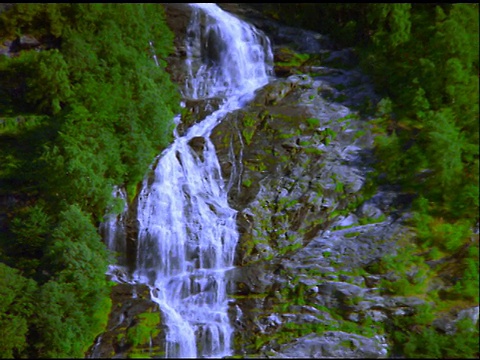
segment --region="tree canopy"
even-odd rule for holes
[[[1,332],[0,357],[82,357],[95,338],[105,328],[110,306],[109,293],[110,286],[105,274],[110,257],[98,233],[98,226],[106,211],[113,202],[112,193],[114,185],[128,188],[130,198],[134,198],[137,184],[142,180],[155,156],[171,141],[174,114],[179,111],[179,93],[165,69],[165,59],[173,48],[173,35],[166,25],[162,4],[35,4],[19,3],[0,8],[0,43],[11,43],[9,50],[0,55],[0,198],[7,205],[0,222],[0,324]],[[151,43],[160,64],[154,62]]]

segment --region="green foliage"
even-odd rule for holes
[[[372,38],[372,42],[376,45],[385,46],[386,42],[390,48],[394,48],[406,42],[410,39],[411,26],[412,26],[410,19],[411,4],[371,4],[368,15],[368,21],[376,27],[376,31]]]
[[[16,259],[9,262],[12,266],[22,270],[23,274],[32,277],[37,277],[40,263],[40,259],[43,255],[44,248],[49,238],[50,232],[53,226],[50,219],[49,215],[45,213],[43,206],[38,203],[34,206],[20,209],[15,215],[11,222],[10,233],[6,240],[6,242],[3,246],[10,256]]]
[[[41,356],[50,357],[82,356],[95,337],[105,327],[109,306],[108,300],[109,288],[104,275],[108,265],[106,251],[94,226],[89,218],[81,212],[78,206],[73,205],[59,215],[59,223],[52,234],[52,240],[47,249],[45,260],[49,265],[45,266],[52,275],[52,279],[41,287],[35,327],[38,337],[35,346]]]
[[[391,180],[396,179],[406,188],[414,189],[439,204],[438,208],[442,210],[448,217],[461,218],[465,215],[478,212],[478,202],[472,198],[478,193],[478,173],[476,161],[478,152],[478,6],[471,4],[456,4],[450,8],[436,7],[437,16],[432,16],[429,6],[412,6],[411,31],[417,36],[403,43],[400,49],[380,43],[369,49],[369,60],[384,65],[369,68],[374,75],[378,74],[382,87],[390,92],[390,97],[394,102],[393,111],[407,119],[405,127],[397,120],[396,140],[391,144],[377,140],[380,145],[377,153],[383,162],[389,162],[389,151],[399,158],[395,161],[389,163],[387,171]],[[384,83],[380,78],[387,69],[392,74],[390,83]],[[430,173],[419,182],[418,176],[427,168]],[[466,201],[459,202],[459,194],[464,194]],[[470,23],[466,23],[464,18],[470,19]],[[455,46],[450,40],[456,39]],[[460,50],[459,44],[465,45]],[[393,33],[387,36],[394,37]],[[423,44],[420,48],[418,42]]]
[[[71,205],[59,215],[59,222],[52,234],[52,240],[50,245],[47,249],[46,261],[50,264],[49,269],[53,271],[57,280],[65,280],[62,282],[73,282],[78,289],[86,295],[89,290],[92,290],[93,285],[103,285],[105,281],[104,277],[100,275],[106,272],[108,264],[106,260],[107,256],[106,250],[101,241],[100,236],[88,216],[83,213],[77,205]],[[87,284],[89,285],[83,290],[83,286]]]
[[[418,235],[418,239],[422,247],[425,248],[434,246],[442,250],[452,253],[456,251],[473,236],[471,227],[469,221],[465,219],[461,219],[456,221],[447,222],[441,218],[437,218],[430,215],[426,209],[421,209],[414,213],[413,220],[417,230]],[[428,201],[424,198],[420,198],[416,203],[418,203]]]
[[[16,240],[22,248],[31,247],[34,251],[43,246],[44,239],[50,231],[50,223],[49,216],[44,211],[40,203],[28,208],[22,209],[12,221],[11,228],[12,232],[15,234]]]
[[[88,338],[91,333],[88,328],[87,323],[88,319],[83,312],[81,305],[77,300],[77,295],[75,290],[71,284],[52,281],[48,281],[42,288],[38,298],[38,309],[34,327],[38,338],[35,342],[35,349],[38,353],[39,357],[50,357],[51,358],[73,356],[71,357],[79,357],[83,356],[82,350],[84,346],[93,340]]]
[[[467,299],[475,303],[479,303],[479,291],[480,285],[478,269],[479,269],[479,253],[478,244],[475,246],[471,246],[469,249],[468,255],[462,259],[463,275],[451,290],[451,293],[455,298],[462,299],[462,298]]]
[[[127,334],[127,338],[128,342],[135,346],[146,344],[148,343],[150,339],[158,335],[159,331],[158,325],[160,324],[160,312],[153,312],[151,313],[143,313],[138,316],[137,322],[134,326],[129,328]]]
[[[158,151],[170,141],[172,126],[173,113],[178,110],[178,93],[169,80],[164,68],[165,62],[158,68],[145,49],[152,40],[160,60],[166,56],[171,46],[172,34],[153,14],[162,15],[161,8],[152,4],[142,6],[111,4],[94,7],[78,5],[57,5],[61,16],[54,21],[65,21],[61,33],[61,48],[38,52],[34,51],[21,52],[19,56],[3,62],[0,71],[7,76],[1,84],[4,96],[5,111],[37,113],[50,116],[52,124],[56,124],[60,137],[53,142],[44,144],[43,169],[50,179],[55,172],[59,178],[52,186],[67,183],[71,186],[65,194],[89,194],[83,208],[90,211],[104,209],[106,189],[112,182],[130,184],[141,180],[147,167]],[[58,167],[70,167],[73,171],[61,171]],[[43,9],[36,17],[47,16]],[[79,199],[72,199],[68,202],[75,201],[81,203]],[[43,30],[51,35],[48,28]]]
[[[37,288],[35,282],[22,276],[17,270],[0,263],[0,358],[11,358],[25,355],[24,351],[28,345],[27,340],[28,322],[35,312],[35,297],[37,292]]]
[[[310,59],[310,54],[304,54],[298,53],[287,48],[281,48],[278,52],[278,59],[275,63],[275,66],[283,68],[283,67],[288,68],[293,73],[301,73],[302,69],[301,67],[308,63]]]
[[[242,185],[248,188],[252,185],[252,180],[250,179],[243,179],[242,181]]]
[[[402,244],[402,250],[395,255],[388,255],[382,258],[376,270],[383,274],[390,274],[390,280],[382,279],[381,284],[383,289],[388,293],[404,296],[421,295],[425,293],[428,285],[429,276],[431,275],[429,267],[425,263],[423,257],[417,255],[418,249],[412,244]]]
[[[445,358],[469,358],[478,357],[479,353],[479,334],[478,325],[476,326],[472,323],[471,319],[465,318],[455,323],[457,330],[453,338],[446,339],[446,345],[443,350],[444,350]]]
[[[46,52],[28,52],[33,55],[31,60],[29,56],[24,60],[27,66],[33,67],[31,71],[31,75],[25,80],[27,88],[25,96],[27,103],[32,105],[36,112],[54,115],[58,113],[61,109],[61,103],[67,103],[73,94],[69,80],[69,71],[68,66],[60,52],[56,48]]]
[[[428,142],[425,147],[425,151],[429,161],[429,165],[436,175],[435,178],[430,181],[430,185],[442,189],[447,189],[451,187],[458,186],[463,170],[462,155],[462,151],[465,146],[465,140],[464,136],[455,124],[453,109],[447,108],[436,112],[433,118],[426,119],[425,131],[428,131]]]
[[[400,352],[407,358],[478,358],[479,340],[478,327],[475,326],[470,319],[466,318],[456,322],[455,326],[457,331],[452,335],[448,335],[440,332],[430,325],[434,317],[430,306],[425,305],[417,308],[414,316],[410,317],[399,317],[395,318],[394,323],[396,329],[393,336],[395,342],[396,350]],[[409,331],[414,325],[417,331]]]
[[[246,144],[249,145],[251,142],[256,130],[256,127],[257,119],[253,116],[249,114],[246,114],[242,120],[242,123],[244,127],[242,130],[242,134]]]
[[[6,216],[0,239],[0,292],[8,301],[0,304],[1,357],[81,357],[106,325],[110,308],[109,285],[105,277],[108,255],[97,231],[98,223],[108,209],[113,209],[112,189],[114,185],[127,187],[131,199],[154,157],[171,141],[174,114],[179,111],[179,94],[165,70],[165,59],[172,50],[173,35],[165,24],[163,7],[159,4],[15,4],[0,13],[0,38],[2,42],[24,35],[33,37],[41,42],[35,49],[18,51],[14,56],[0,56],[0,196],[14,196],[19,199]],[[30,297],[32,287],[37,287],[35,303]],[[151,44],[159,62],[159,67],[154,63]],[[15,301],[8,300],[15,293]]]
[[[320,126],[320,120],[316,118],[308,118],[306,121],[310,129],[314,129]]]

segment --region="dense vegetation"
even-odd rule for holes
[[[107,209],[114,212],[117,207],[111,195],[114,185],[126,186],[130,199],[135,196],[136,188],[153,158],[170,140],[173,115],[178,109],[178,94],[165,71],[163,60],[171,49],[172,35],[165,23],[161,4],[1,4],[0,9],[0,51],[12,40],[8,55],[0,54],[0,246],[0,357],[82,357],[97,335],[104,329],[110,307],[109,286],[104,274],[110,260],[96,229]],[[417,244],[407,244],[399,257],[384,259],[378,266],[377,272],[393,271],[403,276],[401,281],[382,284],[393,294],[424,296],[433,303],[419,310],[415,316],[394,319],[390,332],[394,351],[409,357],[478,357],[478,329],[473,332],[467,320],[459,322],[455,336],[440,333],[430,324],[438,311],[478,305],[478,235],[472,232],[478,225],[479,143],[478,84],[478,4],[298,4],[263,4],[263,9],[286,23],[330,34],[341,46],[355,46],[362,66],[371,76],[384,99],[377,105],[374,121],[382,133],[376,137],[377,182],[394,184],[415,195],[411,224],[417,234]],[[423,279],[433,277],[441,274],[452,285],[446,290],[428,292]],[[407,274],[413,266],[420,270],[414,279],[408,279]],[[160,67],[151,59],[154,52],[160,61]]]
[[[104,274],[110,259],[97,230],[104,214],[117,208],[111,194],[114,186],[125,186],[131,199],[153,159],[170,140],[174,113],[178,111],[179,96],[166,71],[164,59],[172,49],[173,35],[165,24],[163,8],[157,4],[67,4],[5,4],[0,9],[0,42],[3,52],[0,56],[0,197],[3,207],[0,220],[0,357],[82,357],[95,338],[105,327],[110,307],[109,286]],[[159,58],[159,67],[152,58],[154,54]]]
[[[428,298],[436,305],[432,308],[419,310],[420,316],[398,320],[392,330],[395,352],[411,357],[478,357],[478,328],[471,334],[471,325],[462,323],[455,337],[442,334],[430,327],[435,311],[479,305],[479,251],[478,247],[479,195],[479,119],[478,115],[479,83],[479,4],[261,4],[265,12],[291,25],[312,29],[330,35],[340,45],[354,47],[364,70],[371,75],[378,92],[385,98],[377,104],[374,122],[381,134],[376,137],[376,180],[378,184],[393,184],[414,195],[412,225],[417,235],[417,242],[395,259],[384,259],[379,271],[394,270],[405,277],[401,282],[389,284],[391,293],[404,295],[415,294]],[[446,290],[427,292],[425,280],[440,275],[452,285]],[[423,270],[419,279],[408,281],[406,274],[409,264]]]

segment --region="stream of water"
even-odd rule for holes
[[[173,143],[157,158],[153,176],[145,179],[138,200],[138,225],[137,254],[133,282],[146,284],[150,287],[152,299],[159,304],[167,328],[166,343],[166,357],[211,357],[220,358],[231,354],[232,327],[228,316],[227,271],[233,267],[234,255],[238,237],[236,226],[236,211],[229,207],[226,187],[213,144],[209,137],[212,130],[228,113],[241,107],[251,99],[256,89],[266,84],[272,74],[272,53],[268,38],[250,25],[224,11],[215,4],[191,4],[192,15],[186,38],[187,60],[187,80],[182,91],[184,99],[206,100],[213,98],[221,99],[221,107],[194,125],[182,136],[177,136]],[[107,243],[110,249],[121,253],[125,248],[114,238],[116,231],[107,225]],[[200,154],[192,149],[189,143],[193,138],[202,138],[203,148]]]

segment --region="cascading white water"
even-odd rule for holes
[[[233,330],[229,322],[226,271],[232,268],[238,235],[236,228],[236,211],[228,207],[227,192],[214,146],[209,137],[212,130],[228,113],[243,106],[253,95],[255,90],[267,83],[272,72],[272,54],[268,38],[248,24],[225,12],[214,4],[191,4],[192,16],[187,35],[187,58],[188,80],[183,91],[184,97],[194,99],[221,98],[220,108],[190,128],[184,136],[177,137],[172,145],[159,155],[153,178],[145,179],[138,201],[138,229],[136,270],[133,275],[133,281],[150,285],[152,299],[158,303],[167,326],[166,357],[222,357],[231,355],[231,339]],[[201,138],[204,144],[201,155],[194,151],[188,143],[194,138]]]
[[[108,215],[104,222],[101,224],[100,231],[107,247],[115,256],[115,265],[110,265],[109,268],[108,274],[112,276],[112,280],[119,280],[116,273],[125,269],[127,253],[125,220],[128,208],[126,198],[126,194],[124,190],[116,187],[112,193],[113,197],[117,199],[123,203],[123,211],[118,215],[112,214]]]
[[[187,37],[187,58],[188,74],[185,92],[185,97],[200,98],[249,94],[255,89],[267,83],[268,76],[272,74],[272,65],[273,57],[268,38],[250,25],[227,13],[214,4],[194,4],[191,22]]]

